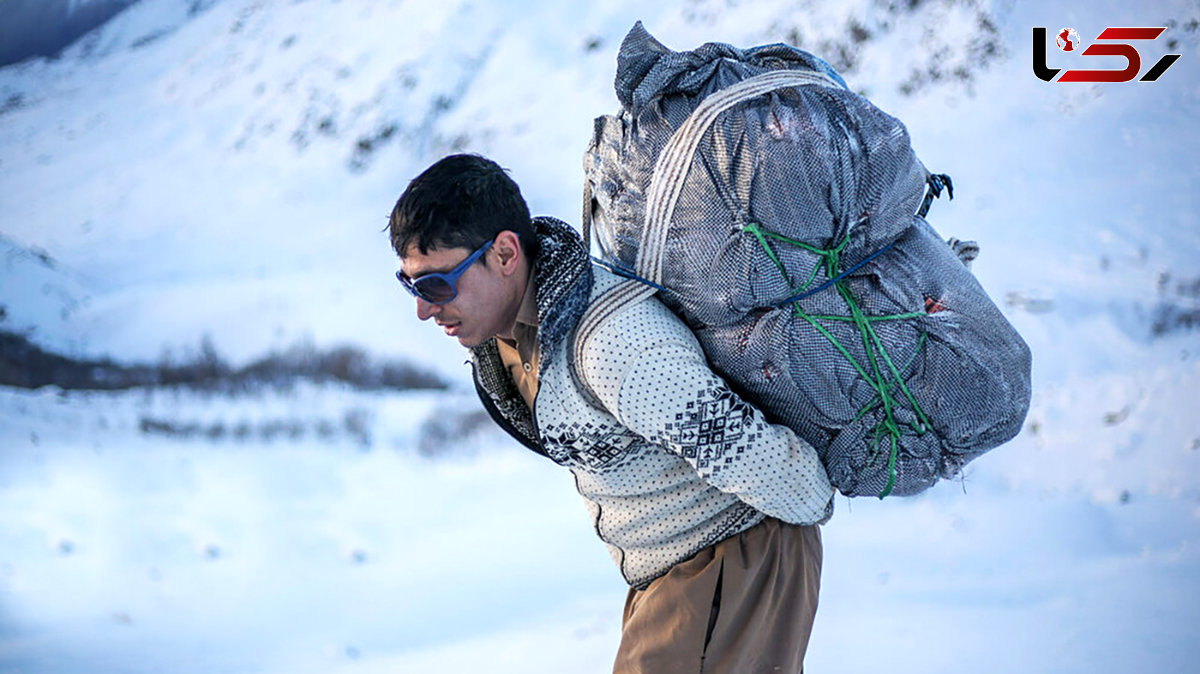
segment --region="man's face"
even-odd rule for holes
[[[512,331],[525,287],[517,287],[519,280],[513,272],[512,249],[501,242],[503,233],[494,245],[485,252],[483,257],[466,269],[456,281],[457,294],[452,301],[441,304],[434,304],[416,297],[418,319],[425,321],[432,317],[448,336],[455,337],[462,346],[469,348],[476,346],[497,335],[507,336]],[[448,273],[467,258],[473,251],[463,248],[430,249],[427,253],[421,253],[414,243],[401,259],[402,273],[412,280],[433,272]]]

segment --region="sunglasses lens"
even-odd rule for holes
[[[416,281],[413,285],[413,290],[422,298],[432,303],[443,303],[449,301],[454,297],[455,293],[454,287],[449,284],[445,279],[438,277],[424,277]]]

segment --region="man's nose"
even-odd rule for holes
[[[440,311],[441,305],[431,303],[419,297],[416,299],[417,309],[417,313],[419,320],[423,321],[427,320]]]

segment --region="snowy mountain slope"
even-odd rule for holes
[[[0,301],[0,326],[13,331],[27,332],[35,339],[44,331],[52,335],[66,334],[72,318],[80,309],[87,307],[91,300],[89,289],[93,281],[64,269],[45,251],[23,247],[0,235],[0,257],[4,261],[0,269],[0,285],[5,291]]]
[[[95,278],[96,303],[63,333],[42,333],[51,344],[152,359],[166,344],[178,351],[210,332],[221,350],[242,359],[309,335],[320,342],[358,340],[382,350],[396,347],[391,335],[414,331],[411,320],[371,310],[396,301],[387,283],[377,283],[395,263],[379,235],[391,203],[416,170],[443,153],[466,148],[495,155],[520,178],[534,211],[573,218],[579,209],[580,158],[594,116],[614,110],[611,88],[614,49],[635,19],[644,18],[662,39],[681,48],[718,37],[743,44],[800,37],[839,55],[840,65],[868,71],[886,61],[893,68],[857,85],[899,98],[898,89],[931,68],[929,53],[902,48],[912,36],[935,31],[939,58],[970,74],[970,49],[936,30],[950,19],[970,27],[987,13],[970,2],[965,9],[888,9],[874,4],[754,3],[754,15],[735,21],[722,3],[690,2],[649,13],[637,3],[527,5],[381,2],[354,9],[335,3],[192,2],[145,0],[66,52],[62,60],[28,62],[0,72],[0,100],[16,101],[0,119],[3,231],[21,245],[47,250],[66,267]],[[212,283],[237,283],[238,293],[219,293],[225,307],[192,315]],[[964,29],[970,40],[1002,50],[994,29]],[[854,59],[855,49],[880,55]]]
[[[850,2],[689,0],[676,3],[261,2],[143,0],[55,60],[0,68],[0,298],[6,326],[66,352],[144,361],[193,349],[205,335],[237,362],[307,338],[320,347],[347,342],[439,367],[466,387],[461,349],[412,317],[412,302],[395,288],[383,225],[404,183],[438,155],[455,150],[483,151],[511,168],[535,211],[577,219],[583,150],[595,116],[616,110],[611,84],[616,46],[636,18],[672,48],[795,40],[842,66],[850,84],[905,121],[927,167],[953,175],[957,198],[935,203],[930,220],[942,233],[981,241],[975,272],[1034,349],[1035,397],[1026,429],[1016,440],[970,465],[964,478],[911,500],[841,502],[828,527],[822,606],[808,660],[813,671],[886,667],[893,671],[1186,672],[1198,653],[1190,633],[1200,581],[1200,426],[1191,410],[1200,391],[1200,166],[1197,2]],[[199,671],[604,672],[619,634],[620,584],[564,474],[481,423],[470,393],[387,395],[304,387],[231,399],[168,390],[112,394],[0,390],[0,671]],[[1184,55],[1158,82],[1078,86],[1041,82],[1030,69],[1031,27],[1075,27],[1085,41],[1115,25],[1171,26],[1163,40],[1140,46],[1146,65],[1167,51]],[[1059,68],[1090,63],[1050,45],[1047,57]]]

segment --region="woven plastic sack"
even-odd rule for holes
[[[695,332],[715,371],[775,421],[786,424],[817,449],[836,488],[848,496],[912,495],[958,473],[969,460],[1017,435],[1030,400],[1030,351],[956,254],[920,216],[941,184],[915,157],[904,125],[849,89],[822,59],[784,44],[742,49],[714,42],[684,53],[668,50],[637,23],[620,47],[615,85],[621,112],[596,119],[594,138],[585,156],[584,230],[594,230],[603,259],[656,292]]]

